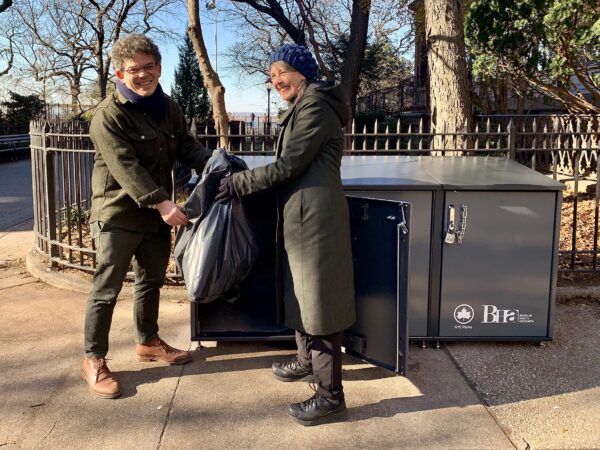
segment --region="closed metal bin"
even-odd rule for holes
[[[412,207],[411,250],[409,258],[409,334],[412,339],[455,340],[551,340],[556,280],[561,203],[564,185],[506,158],[471,157],[355,156],[345,158],[342,170],[345,190],[363,196],[409,201]]]
[[[564,185],[506,158],[470,157],[451,158],[433,158],[423,163],[423,170],[439,181],[444,193],[439,234],[442,243],[439,258],[440,273],[439,292],[439,327],[437,335],[438,339],[517,340],[551,340],[555,296],[562,195]]]

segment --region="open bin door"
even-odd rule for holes
[[[344,344],[346,353],[401,374],[407,375],[408,340],[408,263],[410,204],[403,202],[353,197],[347,197],[349,203],[354,271],[357,320],[353,326],[345,331]]]

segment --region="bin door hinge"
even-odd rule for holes
[[[399,224],[398,223],[398,228],[401,230],[404,235],[408,234],[408,230],[405,212],[405,205],[401,205],[400,207],[401,215],[401,220]]]

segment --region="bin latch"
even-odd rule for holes
[[[467,225],[467,205],[463,203],[460,207],[460,219],[458,228],[456,231],[456,238],[458,244],[462,244],[464,236],[466,231]]]
[[[450,244],[454,244],[455,240],[456,225],[455,224],[455,209],[454,205],[448,205],[448,225],[446,234],[445,239],[445,243]]]
[[[448,205],[448,226],[444,242],[451,245],[456,242],[460,245],[463,241],[467,226],[467,204],[461,204],[459,208],[459,215],[458,226],[456,223],[456,209],[454,205]]]

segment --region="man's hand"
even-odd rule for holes
[[[180,208],[178,205],[170,200],[165,200],[155,206],[159,212],[164,222],[170,225],[175,226],[180,226],[189,223],[189,221],[186,215]]]

